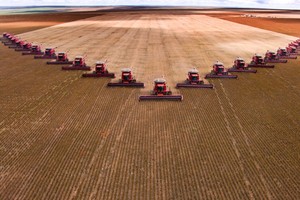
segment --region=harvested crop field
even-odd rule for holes
[[[243,56],[248,63],[254,53],[263,53],[268,49],[275,50],[280,46],[284,47],[297,37],[244,25],[202,14],[178,10],[170,12],[149,11],[107,12],[92,17],[20,34],[21,38],[60,50],[68,50],[70,57],[80,54],[87,55],[87,63],[92,66],[97,59],[109,59],[108,67],[119,79],[121,67],[131,67],[137,80],[145,83],[146,89],[118,88],[106,88],[109,79],[83,79],[78,71],[61,71],[61,66],[47,66],[43,60],[33,60],[0,44],[1,61],[0,74],[0,157],[0,199],[297,199],[300,195],[299,187],[300,183],[299,165],[300,161],[300,98],[299,59],[290,61],[286,64],[276,64],[275,69],[258,69],[258,74],[239,74],[238,80],[208,80],[215,85],[215,89],[175,89],[175,83],[184,81],[188,68],[197,67],[203,76],[210,71],[213,61],[220,60],[229,68],[236,56]],[[184,96],[183,102],[138,102],[138,96],[150,92],[153,79],[162,75],[166,78],[171,90]]]

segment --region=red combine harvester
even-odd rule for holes
[[[300,48],[300,39],[299,39],[297,40],[296,40],[290,43],[288,46],[295,46],[297,49],[298,51]]]
[[[89,71],[91,68],[91,67],[86,65],[85,60],[83,56],[76,56],[72,64],[73,65],[68,66],[64,66],[63,65],[62,70],[85,70]]]
[[[297,59],[297,56],[293,55],[289,55],[286,49],[284,48],[279,48],[277,51],[277,55],[279,58],[286,59]]]
[[[15,37],[16,36],[12,36],[14,35],[8,33],[4,33],[3,36],[3,38],[1,38],[1,41],[4,45],[8,43],[9,44],[11,44],[11,39]]]
[[[55,49],[53,48],[46,48],[44,54],[42,55],[38,55],[34,56],[34,59],[56,59],[57,57],[56,52],[55,54]]]
[[[32,44],[27,42],[23,42],[25,43],[21,46],[23,47],[16,48],[15,51],[31,51]]]
[[[12,46],[16,44],[16,43],[19,39],[17,37],[13,36],[9,36],[8,39],[8,41],[5,41],[2,43],[6,46]]]
[[[138,82],[135,81],[137,80],[133,78],[132,72],[130,68],[124,68],[123,70],[122,68],[122,72],[121,79],[120,78],[119,82],[111,82],[107,84],[107,86],[112,87],[140,87],[144,87],[144,83]]]
[[[252,60],[250,64],[248,64],[248,67],[264,68],[273,68],[276,66],[274,65],[270,65],[265,62],[264,61],[263,57],[261,55],[257,54],[255,54],[252,58]]]
[[[95,65],[95,71],[91,72],[93,73],[88,73],[82,74],[82,77],[104,77],[115,78],[115,74],[113,73],[109,73],[107,69],[106,68],[106,63],[101,61],[97,61]]]
[[[6,32],[3,33],[3,38],[9,38],[7,37],[11,35],[11,34]]]
[[[15,49],[20,48],[24,47],[23,46],[26,42],[22,40],[16,40],[15,44],[11,45],[9,45],[9,48],[14,48]]]
[[[69,61],[68,58],[67,53],[63,52],[59,52],[57,55],[56,60],[47,61],[47,64],[72,64],[73,62],[74,61]]]
[[[243,59],[239,57],[237,57],[234,62],[234,64],[231,69],[230,67],[228,70],[228,72],[242,72],[255,73],[258,71],[254,69],[250,69],[245,63],[244,59]]]
[[[221,62],[217,61],[215,64],[214,62],[213,69],[209,75],[208,73],[205,77],[206,79],[211,78],[231,78],[236,79],[237,77],[237,75],[233,75],[229,73],[228,72],[228,71]]]
[[[31,50],[27,52],[23,52],[22,55],[42,55],[45,53],[41,51],[41,47],[39,45],[35,45],[35,44],[31,46]]]
[[[290,47],[290,45],[287,47],[286,48],[288,55],[300,55],[300,52],[298,52],[297,47],[292,45]]]
[[[297,42],[295,41],[290,43],[289,42],[288,46],[294,46],[298,51],[300,47],[300,44]]]
[[[194,69],[189,70],[188,73],[187,78],[184,83],[178,83],[176,86],[176,88],[184,87],[187,88],[213,88],[213,85],[211,84],[204,84],[204,81],[200,78],[198,70],[194,68]]]
[[[168,90],[166,84],[166,80],[162,78],[159,78],[154,80],[154,88],[152,92],[151,90],[151,95],[143,95],[139,96],[139,100],[177,100],[181,101],[183,100],[183,96],[181,95],[172,95],[172,91]]]
[[[277,56],[275,52],[269,51],[267,51],[265,55],[264,62],[267,63],[287,63],[287,60],[282,60]]]

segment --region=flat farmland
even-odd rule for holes
[[[184,80],[188,69],[195,67],[200,70],[202,76],[209,72],[214,61],[219,60],[229,67],[236,56],[242,56],[249,62],[253,54],[284,47],[297,37],[240,24],[202,14],[179,10],[170,12],[160,11],[110,12],[76,21],[61,24],[20,34],[21,38],[47,46],[57,47],[58,51],[68,51],[71,58],[78,54],[86,55],[88,64],[93,66],[95,61],[108,59],[109,70],[120,76],[121,67],[131,67],[137,79],[145,83],[145,89],[114,88],[105,87],[111,79],[81,79],[82,72],[62,72],[60,66],[47,66],[43,60],[34,60],[0,45],[1,60],[0,75],[0,173],[0,199],[298,199],[300,195],[299,187],[300,141],[300,98],[299,59],[276,65],[275,69],[258,69],[258,74],[239,74],[238,80],[210,80],[215,86],[214,90],[175,89],[175,84]],[[138,102],[138,95],[149,93],[154,77],[166,77],[171,90],[184,96],[183,102]]]

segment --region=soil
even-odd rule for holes
[[[0,174],[0,199],[182,199],[297,199],[299,195],[299,161],[300,103],[299,59],[290,61],[286,64],[276,64],[275,69],[258,69],[257,74],[238,74],[238,80],[208,80],[214,84],[214,89],[174,89],[175,83],[184,80],[188,68],[197,67],[203,75],[210,70],[212,64],[217,58],[229,67],[236,55],[242,56],[248,61],[254,53],[279,48],[297,37],[280,33],[281,29],[269,31],[248,26],[190,11],[118,11],[106,12],[78,15],[66,13],[64,19],[51,17],[42,19],[40,15],[25,16],[16,20],[6,19],[19,27],[0,25],[1,30],[20,34],[19,36],[34,42],[57,46],[59,50],[69,50],[72,57],[78,53],[87,55],[87,62],[91,65],[98,59],[108,59],[109,71],[118,73],[122,67],[132,67],[138,81],[144,81],[147,89],[121,88],[106,88],[107,82],[117,80],[91,78],[87,79],[81,78],[82,71],[61,71],[61,66],[50,66],[45,64],[45,60],[36,60],[0,45],[1,62],[0,73]],[[176,93],[181,93],[184,97],[183,102],[138,102],[138,96],[149,92],[153,78],[165,75],[171,89]],[[31,25],[29,21],[41,22],[41,27],[48,26],[54,21],[57,25],[44,29]],[[76,22],[62,23],[80,19]]]

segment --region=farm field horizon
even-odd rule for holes
[[[60,66],[45,65],[45,60],[35,60],[30,56],[24,56],[0,43],[0,51],[2,62],[0,69],[0,157],[0,199],[285,199],[298,199],[300,180],[299,168],[300,160],[300,81],[299,77],[300,67],[299,58],[284,64],[278,64],[272,69],[259,69],[256,74],[233,73],[239,75],[237,80],[222,79],[204,80],[215,85],[213,89],[175,89],[176,83],[183,82],[189,69],[197,68],[203,78],[212,68],[213,63],[218,60],[224,63],[225,67],[231,67],[235,58],[241,56],[248,64],[255,53],[263,54],[268,50],[276,50],[299,38],[300,18],[296,17],[299,11],[265,11],[229,9],[115,9],[107,10],[18,15],[13,18],[4,15],[0,17],[0,32],[11,32],[23,39],[48,47],[56,47],[56,51],[67,51],[70,58],[84,54],[88,65],[93,66],[97,60],[108,60],[108,70],[116,74],[116,79],[102,78],[83,79],[81,71],[62,71]],[[153,87],[153,80],[163,76],[167,81],[167,85],[174,93],[183,95],[183,102],[157,101],[139,102],[137,96],[148,93]],[[118,81],[123,67],[132,67],[135,78],[145,84],[145,88],[108,88],[106,83]],[[243,16],[246,14],[259,15],[252,18]]]

